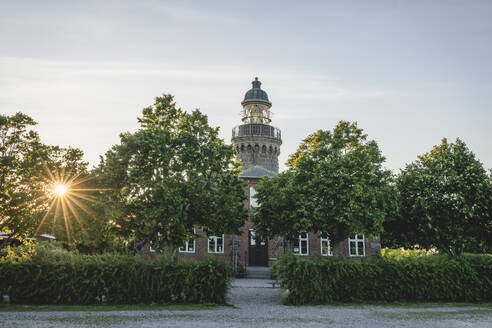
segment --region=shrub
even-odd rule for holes
[[[367,261],[349,261],[337,259],[327,259],[315,261],[310,261],[287,253],[276,263],[274,270],[280,281],[283,288],[289,291],[286,300],[287,304],[309,304],[339,302],[381,301],[389,302],[396,301],[458,301],[471,302],[492,300],[492,257],[487,255],[477,256],[465,256],[454,258],[438,255],[408,257],[399,259],[384,258]]]
[[[210,260],[203,262],[174,262],[162,261],[151,263],[126,255],[108,254],[90,256],[86,255],[79,255],[60,250],[46,250],[44,257],[33,255],[30,259],[22,261],[5,261],[0,264],[0,295],[9,295],[10,303],[21,304],[89,304],[106,303],[110,304],[191,303],[224,303],[229,284],[230,270],[225,262]]]
[[[383,248],[381,251],[381,256],[387,259],[391,259],[400,260],[411,258],[419,258],[425,256],[436,254],[438,254],[436,250],[411,249],[395,249]]]

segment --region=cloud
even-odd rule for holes
[[[84,77],[84,76],[99,77],[134,77],[138,76],[143,77],[170,77],[182,79],[192,79],[216,81],[225,81],[233,79],[240,80],[236,73],[245,73],[240,67],[220,66],[185,65],[154,63],[142,63],[135,61],[88,61],[66,60],[46,60],[26,58],[4,57],[0,57],[0,68],[2,72],[0,79],[4,79],[8,78],[10,72],[10,77],[20,78],[30,76],[34,76],[38,73],[43,73],[50,72],[54,75],[61,73],[68,75]]]
[[[215,23],[235,23],[239,22],[238,18],[230,16],[224,14],[220,14],[216,11],[204,10],[203,8],[197,9],[188,7],[181,4],[165,2],[167,3],[156,1],[150,1],[146,3],[152,8],[158,10],[171,17],[182,20],[188,20],[209,22],[213,21]]]
[[[167,64],[130,61],[103,61],[45,60],[28,58],[0,57],[0,105],[9,105],[21,102],[27,102],[31,99],[53,101],[50,97],[64,98],[67,106],[73,97],[87,96],[104,98],[110,93],[124,92],[127,99],[150,90],[157,92],[164,89],[168,92],[179,93],[184,99],[186,105],[189,100],[192,107],[200,105],[236,104],[245,91],[250,87],[249,83],[258,72],[265,72],[260,75],[260,80],[264,81],[263,87],[267,90],[274,103],[282,102],[283,119],[298,119],[299,113],[295,112],[289,113],[288,103],[339,102],[362,99],[380,98],[392,95],[392,91],[378,88],[358,88],[342,86],[332,77],[320,75],[309,71],[278,70],[270,67],[255,67],[224,65],[186,65],[163,60]]]

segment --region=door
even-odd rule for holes
[[[254,230],[250,229],[248,238],[249,242],[248,255],[249,253],[249,266],[268,266],[268,245],[266,241],[259,240],[256,238],[256,234]]]

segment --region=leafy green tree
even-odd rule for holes
[[[103,191],[97,184],[97,180],[94,172],[88,171],[84,165],[82,170],[72,166],[86,163],[77,161],[71,164],[66,160],[72,156],[79,157],[72,147],[62,152],[63,156],[61,160],[51,157],[51,167],[52,172],[47,183],[47,193],[49,198],[43,200],[44,204],[41,219],[37,218],[35,222],[39,222],[36,231],[36,235],[45,233],[53,235],[71,249],[77,249],[84,253],[100,253],[106,251],[120,251],[124,249],[124,244],[112,230],[112,226],[104,214],[104,204],[100,199],[100,195]],[[53,187],[59,184],[65,185],[67,192],[62,195],[56,195],[53,191]]]
[[[482,164],[459,138],[453,144],[444,139],[441,144],[436,146],[429,152],[421,156],[414,162],[408,165],[401,172],[397,179],[396,185],[399,193],[399,213],[394,220],[389,220],[385,225],[384,243],[389,246],[413,248],[418,247],[427,249],[436,248],[440,251],[452,255],[460,255],[467,250],[490,250],[492,238],[492,183]]]
[[[382,222],[390,215],[395,203],[391,183],[391,173],[382,167],[384,160],[376,142],[367,140],[367,135],[353,123],[340,121],[333,131],[320,130],[308,136],[301,144],[296,152],[287,160],[288,170],[270,179],[264,179],[255,187],[258,204],[253,220],[258,233],[266,237],[284,236],[291,240],[295,240],[300,232],[327,232],[335,245],[340,241],[355,233],[378,234],[382,229]]]
[[[87,163],[82,160],[83,153],[80,149],[49,146],[41,143],[39,136],[32,128],[36,123],[32,118],[25,114],[19,112],[11,116],[0,115],[0,231],[9,232],[14,236],[32,236],[39,230],[41,222],[45,217],[45,230],[52,230],[56,211],[48,212],[49,206],[53,201],[52,187],[65,177],[74,176],[81,178],[87,173]]]
[[[244,208],[244,184],[239,178],[239,165],[235,162],[233,148],[225,143],[218,136],[218,128],[210,127],[207,117],[198,110],[188,113],[176,107],[171,94],[156,98],[154,105],[143,109],[142,117],[138,119],[141,127],[136,133],[121,133],[121,143],[112,147],[101,161],[98,170],[101,185],[112,190],[105,193],[106,214],[112,221],[116,229],[126,236],[134,236],[141,241],[151,241],[153,247],[158,249],[171,248],[182,245],[193,236],[193,227],[197,227],[211,234],[238,233],[245,220],[247,213]]]
[[[31,226],[29,218],[32,211],[32,207],[28,206],[31,201],[39,196],[35,188],[31,187],[37,183],[36,175],[38,168],[32,166],[35,150],[40,148],[39,135],[29,128],[37,123],[26,114],[18,113],[11,116],[0,115],[0,231],[7,231],[15,233],[24,233],[30,230]]]

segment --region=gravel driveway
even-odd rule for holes
[[[372,305],[312,306],[295,307],[281,305],[281,289],[275,288],[265,280],[244,279],[234,281],[230,296],[230,303],[234,305],[195,311],[179,311],[169,310],[145,311],[81,312],[0,312],[0,327],[116,327],[232,327],[344,327],[372,327],[376,328],[387,327],[443,327],[447,328],[460,327],[492,327],[492,308],[481,306],[458,306],[420,305],[412,307]]]

